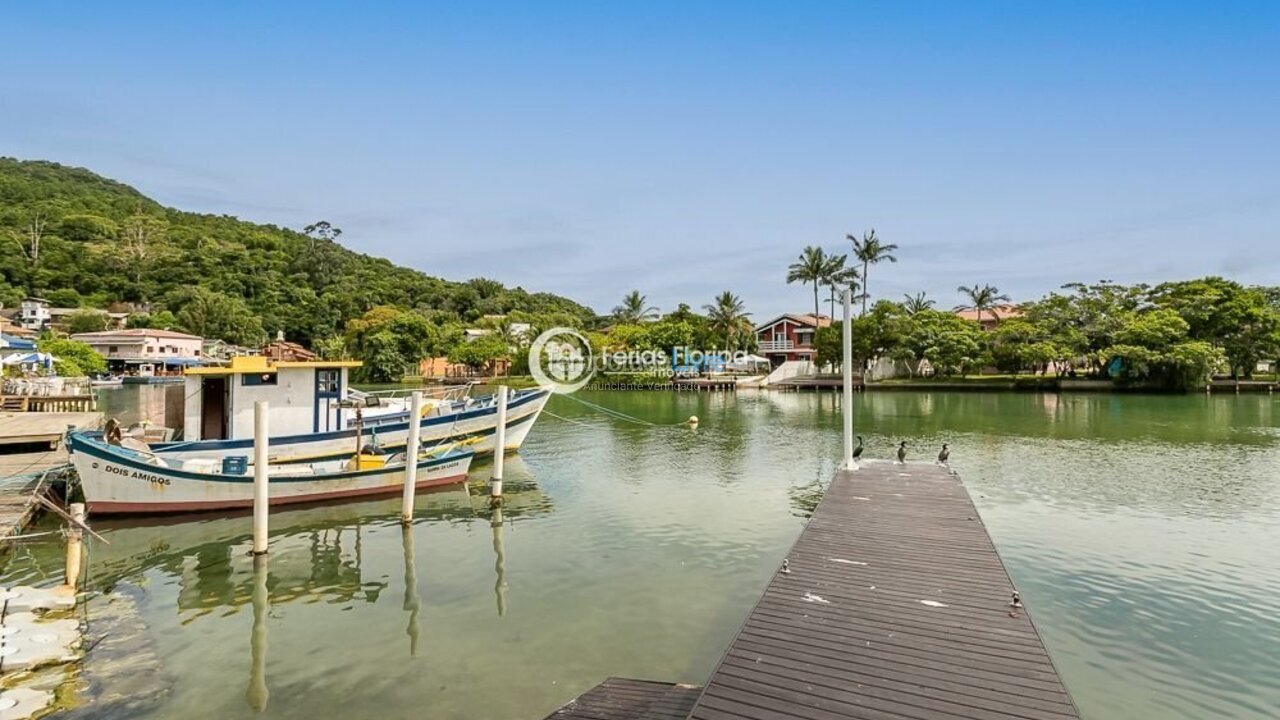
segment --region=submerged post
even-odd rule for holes
[[[843,375],[843,437],[844,453],[843,466],[847,469],[855,468],[853,456],[854,447],[853,443],[854,431],[853,425],[852,336],[851,318],[852,310],[852,296],[850,288],[846,288],[843,293],[843,333],[842,337]]]
[[[423,396],[421,391],[414,391],[411,397],[409,425],[406,449],[406,464],[404,472],[404,481],[401,522],[407,524],[412,522],[417,478],[417,463],[420,443]]]
[[[494,441],[493,475],[490,484],[490,492],[491,498],[502,498],[502,484],[504,467],[505,441],[505,433],[507,413],[507,387],[499,385],[496,392],[496,402],[497,408]]]
[[[269,427],[268,416],[269,406],[267,401],[256,401],[254,407],[254,490],[253,513],[253,555],[264,555],[268,549],[268,514],[269,492],[268,486],[269,478]]]
[[[83,530],[81,528],[85,521],[86,511],[84,503],[71,503],[70,508],[70,515],[73,520],[68,530],[66,551],[65,584],[74,591],[77,589],[82,567]]]

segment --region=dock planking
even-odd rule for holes
[[[611,677],[549,715],[544,720],[684,720],[697,697],[698,688],[687,685]]]
[[[1014,587],[960,479],[944,467],[921,463],[866,462],[859,470],[838,472],[788,557],[788,572],[775,575],[702,692],[688,717],[700,720],[804,719],[823,720],[1068,720],[1079,716],[1025,608],[1012,607]]]

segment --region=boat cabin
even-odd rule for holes
[[[295,435],[345,430],[347,414],[339,404],[348,395],[348,370],[363,364],[357,361],[273,361],[261,356],[232,357],[230,366],[187,369],[185,379],[185,398],[184,437],[188,440],[227,440],[252,439],[254,431],[254,403],[259,400],[268,401],[270,408],[270,431],[272,436]]]

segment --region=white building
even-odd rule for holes
[[[131,366],[140,371],[155,371],[164,367],[177,368],[201,363],[202,337],[167,330],[138,328],[74,334],[70,338],[85,343],[108,360],[108,365],[115,371]]]
[[[38,332],[47,328],[51,321],[50,307],[48,301],[37,297],[28,297],[21,302],[19,312],[15,319],[18,325],[26,329]]]

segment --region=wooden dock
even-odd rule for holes
[[[871,461],[856,470],[837,473],[817,509],[703,689],[686,717],[699,720],[1074,720],[1079,715],[1033,625],[961,480],[945,468],[929,463]],[[640,695],[653,696],[663,684],[627,685],[638,681],[609,680],[549,717],[565,719],[637,720],[650,717],[637,709]]]
[[[788,557],[788,571],[776,574],[707,684],[689,717],[703,720],[790,718],[887,720],[901,718],[1068,720],[1079,716],[1025,608],[1013,602],[1014,587],[960,479],[944,468],[924,463],[869,462],[859,470],[839,472]]]
[[[0,446],[9,445],[47,445],[49,449],[56,448],[69,426],[80,428],[96,428],[102,423],[102,414],[95,412],[0,412]],[[0,478],[6,474],[0,469]]]
[[[68,426],[93,429],[102,424],[102,413],[44,413],[34,412],[12,413],[0,412],[0,554],[8,550],[4,539],[21,533],[37,512],[38,504],[34,498],[48,489],[48,484],[41,479],[45,471],[67,464],[68,457],[61,441]]]
[[[545,720],[686,720],[700,689],[694,686],[620,678],[610,678],[603,682],[546,717]]]

